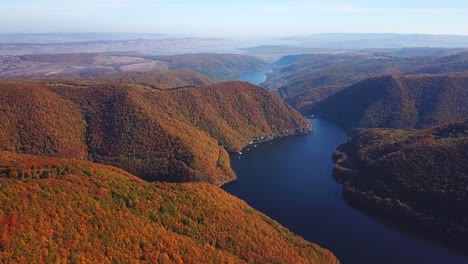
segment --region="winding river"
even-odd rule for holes
[[[331,174],[333,166],[331,155],[339,144],[343,143],[347,137],[345,130],[332,122],[318,118],[310,120],[314,126],[314,131],[308,135],[284,138],[258,145],[240,155],[232,155],[231,164],[239,179],[222,187],[228,192],[240,198],[288,228],[295,233],[330,250],[344,263],[452,263],[468,263],[468,257],[434,243],[415,232],[402,232],[402,227],[396,228],[382,220],[368,215],[347,205],[341,195],[341,185],[335,182]]]

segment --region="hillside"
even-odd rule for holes
[[[338,263],[337,259],[328,251],[293,234],[273,220],[250,207],[244,202],[230,195],[213,185],[198,183],[184,184],[148,183],[117,168],[82,161],[21,155],[10,152],[0,152],[0,263],[63,262],[126,263],[142,262],[161,263]]]
[[[156,89],[164,90],[173,88],[191,86],[195,86],[211,84],[218,82],[218,81],[208,76],[193,70],[184,69],[182,70],[170,70],[159,72],[127,72],[115,74],[109,74],[93,78],[97,84],[101,83],[136,83]]]
[[[217,79],[224,80],[229,80],[236,79],[243,72],[255,72],[266,68],[268,64],[257,57],[237,54],[184,54],[180,55],[162,56],[150,57],[152,58],[169,63],[169,69],[175,70],[178,69],[192,69],[206,74]]]
[[[335,93],[347,87],[345,86],[325,86],[327,87],[322,87],[311,89],[297,96],[289,98],[283,99],[290,105],[299,112],[305,115],[310,115],[312,107],[316,104],[322,100]]]
[[[341,90],[318,102],[312,106],[307,114],[317,115],[337,121],[348,128],[363,127],[398,128],[420,128],[449,122],[468,117],[468,74],[447,74],[445,75],[428,75],[388,76],[371,78]]]
[[[17,56],[0,56],[0,78],[49,77],[67,77],[82,78],[99,76],[122,72],[168,71],[168,65],[164,62],[148,59],[135,55],[98,53],[80,53],[76,54],[41,54]]]
[[[157,56],[143,55],[138,53],[126,52],[120,53],[82,53],[60,54],[34,54],[18,56],[5,55],[0,57],[0,78],[49,77],[64,77],[83,78],[96,77],[111,74],[130,72],[159,72],[171,70],[193,70],[199,73],[199,75],[204,74],[220,80],[227,80],[236,79],[240,73],[247,72],[258,71],[268,66],[263,60],[256,57],[236,54],[212,54],[208,53],[198,54],[188,54]]]
[[[275,63],[276,69],[268,77],[263,85],[268,88],[279,91],[278,92],[282,98],[290,98],[301,94],[311,89],[329,86],[348,86],[373,76],[385,74],[400,74],[415,68],[424,63],[425,64],[433,58],[402,58],[380,55],[370,52],[357,53],[294,55],[286,56]]]
[[[464,251],[468,253],[468,119],[429,129],[413,130],[374,129],[360,130],[355,137],[339,147],[334,155],[335,162],[334,177],[344,185],[344,196],[352,205],[397,219],[413,225],[440,233],[453,239],[459,241]]]
[[[387,75],[434,74],[468,72],[468,53],[461,53],[460,49],[458,54],[452,55],[448,49],[440,49],[441,55],[445,50],[449,56],[412,56],[413,54],[424,53],[427,49],[402,49],[398,51],[386,50],[367,51],[336,54],[309,54],[285,56],[275,63],[276,67],[273,72],[262,85],[277,92],[283,98],[293,102],[300,107],[308,109],[314,104],[311,100],[317,92],[311,90],[320,88],[349,86],[369,78]],[[428,49],[432,51],[437,53],[437,49]]]
[[[430,65],[423,65],[412,71],[409,73],[424,73],[437,74],[451,72],[462,72],[468,70],[468,52],[464,52],[448,56],[442,57],[437,59]]]
[[[310,123],[272,93],[257,86],[241,82],[230,82],[204,86],[164,90],[156,89],[136,83],[120,84],[98,83],[94,80],[64,80],[34,81],[16,80],[0,82],[0,93],[7,96],[0,96],[0,121],[1,149],[29,154],[86,159],[119,167],[147,180],[170,181],[174,182],[201,181],[219,184],[235,179],[235,175],[230,166],[228,151],[239,151],[251,142],[289,135],[307,133],[312,130]]]

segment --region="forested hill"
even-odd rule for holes
[[[214,53],[186,54],[155,56],[129,52],[123,53],[82,53],[60,54],[37,54],[17,56],[4,55],[0,55],[0,78],[49,77],[60,77],[85,78],[129,72],[161,72],[171,70],[192,70],[209,76],[219,80],[230,80],[237,79],[241,73],[258,71],[265,68],[269,65],[259,57],[236,54],[222,54]]]
[[[319,263],[339,263],[332,253],[293,234],[273,220],[250,207],[244,202],[230,195],[213,185],[202,183],[174,184],[166,183],[149,183],[116,168],[83,161],[32,156],[0,151],[0,263],[60,263],[64,262],[109,263]]]
[[[166,62],[171,70],[184,69],[192,69],[206,74],[217,79],[224,80],[236,79],[241,72],[256,72],[268,67],[268,63],[257,57],[238,54],[215,54],[203,53],[201,54],[185,54],[161,56],[147,57]]]
[[[338,148],[334,158],[336,162],[334,173],[335,178],[344,184],[344,195],[346,199],[356,206],[395,218],[444,235],[458,242],[465,252],[468,252],[468,118],[460,121],[432,128],[415,130],[383,129],[364,129],[359,131],[356,136]]]
[[[449,122],[468,117],[468,73],[460,74],[424,75],[388,76],[371,78],[343,89],[316,103],[308,109],[308,114],[314,114],[334,120],[342,124],[348,128],[361,127],[404,128],[420,128]]]
[[[377,52],[362,52],[357,52],[338,54],[314,54],[292,55],[284,57],[275,63],[276,68],[263,84],[264,86],[277,91],[282,98],[290,98],[295,97],[316,88],[336,86],[349,86],[366,79],[383,75],[426,74],[431,74],[454,73],[468,71],[468,52],[443,57],[435,56],[421,56],[403,57]]]
[[[82,80],[42,81],[13,80],[0,82],[0,149],[30,154],[85,159],[117,166],[147,180],[170,181],[176,182],[189,181],[202,181],[220,184],[234,179],[235,175],[230,166],[229,157],[226,150],[239,151],[252,141],[296,134],[308,133],[311,129],[310,123],[294,110],[270,92],[257,86],[241,82],[228,82],[211,85],[164,91],[158,90],[139,82],[119,84]]]
[[[219,81],[204,74],[188,69],[183,69],[179,70],[170,70],[159,72],[123,72],[116,74],[108,74],[92,78],[89,78],[89,82],[94,80],[97,84],[104,83],[135,83],[150,87],[154,89],[164,90],[181,87],[205,85],[217,83]]]

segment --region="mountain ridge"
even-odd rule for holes
[[[349,129],[360,127],[415,128],[421,128],[445,123],[468,117],[468,74],[462,73],[460,74],[423,75],[409,75],[397,76],[393,75],[371,78],[343,89],[325,98],[311,106],[308,113],[325,117],[337,121]],[[340,108],[333,107],[340,104]]]
[[[98,83],[94,80],[56,80],[40,81],[9,80],[0,82],[0,93],[10,95],[1,97],[0,119],[6,120],[0,128],[0,134],[4,135],[0,149],[23,153],[87,159],[120,167],[147,180],[178,181],[204,181],[219,184],[235,179],[226,150],[235,152],[254,141],[270,139],[283,136],[307,133],[311,131],[311,124],[297,112],[270,92],[260,87],[238,81],[173,90],[159,91],[137,83],[118,84]],[[17,94],[28,94],[21,98]],[[61,112],[70,114],[61,116]]]

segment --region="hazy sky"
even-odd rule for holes
[[[21,32],[28,33],[85,32],[129,32],[166,33],[205,36],[229,36],[234,37],[302,35],[327,32],[408,33],[468,34],[468,0],[394,0],[390,1],[352,0],[291,0],[287,1],[271,0],[259,0],[253,1],[241,0],[229,1],[201,0],[197,1],[181,0],[0,0],[0,32],[5,33]]]

